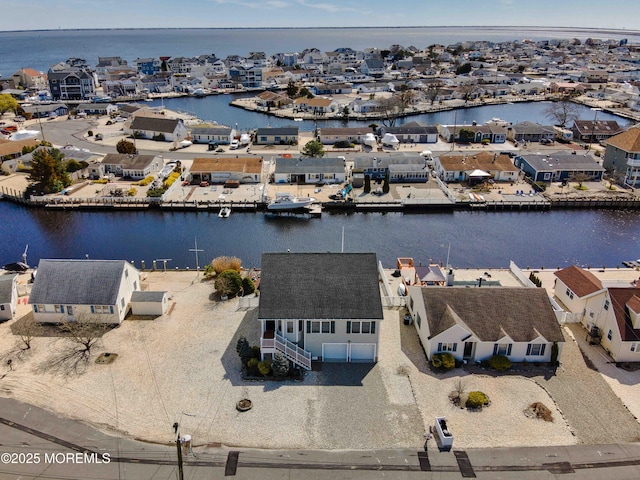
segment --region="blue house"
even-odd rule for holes
[[[535,154],[517,155],[514,159],[514,165],[523,172],[535,182],[556,182],[565,180],[569,180],[577,174],[585,174],[589,179],[589,181],[600,181],[605,170],[595,159],[592,155],[558,152],[544,154]]]

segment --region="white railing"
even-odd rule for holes
[[[259,307],[259,296],[252,295],[248,296],[239,297],[239,301],[238,310],[246,310]]]
[[[381,299],[382,306],[387,308],[398,307],[402,307],[406,305],[406,297],[394,296],[382,296]]]
[[[281,352],[289,359],[306,369],[311,370],[311,354],[298,346],[281,335],[275,334],[275,339],[263,339],[269,341],[274,342],[275,349]]]

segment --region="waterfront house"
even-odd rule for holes
[[[624,130],[616,121],[606,120],[599,120],[595,121],[591,120],[575,120],[571,129],[573,133],[573,138],[584,142],[593,143],[598,143],[608,139],[624,131]]]
[[[324,145],[333,145],[339,142],[347,142],[355,144],[362,144],[365,138],[366,134],[371,133],[371,129],[367,127],[348,127],[326,128],[322,127],[318,129],[318,135],[320,142]]]
[[[240,65],[229,68],[229,79],[236,84],[241,85],[245,88],[260,88],[262,84],[262,68],[250,65]]]
[[[609,171],[613,170],[618,174],[624,177],[623,180],[625,184],[634,187],[640,186],[640,128],[636,127],[632,127],[627,130],[609,139],[605,143],[606,146],[603,164],[604,168]]]
[[[49,87],[53,100],[86,100],[92,98],[95,94],[95,86],[94,77],[92,73],[88,68],[84,68],[72,66],[66,63],[60,63],[50,68],[47,75],[48,79]]]
[[[497,182],[515,182],[518,178],[518,171],[508,155],[495,152],[480,152],[472,154],[447,154],[434,158],[434,173],[445,182],[464,181],[476,182],[490,179]],[[484,172],[481,176],[478,171]]]
[[[330,157],[317,158],[311,157],[301,157],[291,158],[279,157],[275,159],[274,183],[281,183],[313,184],[318,182],[335,183],[343,183],[346,179],[346,173],[345,162],[344,158]]]
[[[13,88],[21,88],[39,90],[43,90],[48,88],[48,82],[47,75],[43,72],[39,72],[31,68],[23,68],[12,74]]]
[[[600,343],[616,362],[640,362],[640,289],[637,282],[629,286],[606,286],[592,273],[574,265],[555,272],[556,280],[554,287],[555,296],[573,316],[575,321],[579,321],[584,326],[592,341]]]
[[[191,166],[189,170],[193,183],[198,184],[203,181],[214,183],[223,184],[229,181],[235,181],[241,183],[260,183],[262,180],[262,173],[263,161],[262,157],[250,156],[252,157],[232,157],[194,158]]]
[[[263,128],[258,128],[255,135],[254,144],[259,145],[298,145],[298,137],[299,131],[298,127],[265,127]]]
[[[284,106],[289,105],[294,102],[285,94],[271,91],[265,91],[258,94],[255,98],[256,105],[266,109],[273,108],[279,108]]]
[[[6,161],[17,158],[22,156],[22,151],[24,147],[34,147],[39,144],[38,140],[33,139],[29,139],[14,141],[0,139],[0,163],[4,164]]]
[[[438,139],[438,128],[434,125],[428,125],[422,122],[416,121],[411,121],[398,126],[391,127],[385,126],[381,126],[378,130],[378,134],[381,139],[387,133],[392,134],[396,136],[400,143],[437,143]]]
[[[316,96],[323,95],[334,95],[347,94],[351,93],[353,89],[352,85],[343,83],[334,83],[330,84],[326,83],[320,83],[312,86],[308,89]]]
[[[534,122],[526,121],[515,124],[508,132],[508,139],[517,142],[539,142],[543,139],[553,141],[556,135],[556,130],[551,126],[543,126]]]
[[[153,58],[139,58],[135,60],[134,59],[133,63],[139,73],[149,76],[155,75],[155,74],[160,72],[162,68],[162,63],[159,59]]]
[[[418,154],[401,153],[399,154],[382,157],[361,156],[354,159],[354,164],[353,171],[360,173],[364,176],[369,176],[372,181],[383,181],[388,173],[391,183],[420,182],[426,182],[429,177],[429,171],[426,159]]]
[[[449,352],[459,361],[480,361],[489,359],[492,355],[503,355],[515,362],[550,362],[555,345],[559,361],[564,337],[545,289],[508,287],[475,288],[435,287],[408,286],[407,305],[427,357],[430,361],[435,353]]]
[[[236,130],[234,128],[222,126],[193,126],[190,133],[193,143],[216,143],[222,145],[229,145],[233,139],[234,140],[237,134]]]
[[[105,174],[112,174],[118,177],[137,179],[143,179],[148,176],[160,171],[164,165],[162,156],[150,155],[110,154],[106,154],[101,163]]]
[[[378,360],[380,323],[383,319],[383,314],[376,257],[374,253],[266,253],[262,255],[260,294],[258,317],[261,326],[260,343],[262,359],[269,357],[276,352],[284,353],[289,360],[307,369],[311,369],[311,359],[326,362],[374,362]]]
[[[17,285],[18,283],[18,274],[5,274],[0,276],[0,321],[12,319],[16,308],[18,297]]]
[[[91,103],[83,103],[78,105],[75,109],[76,113],[82,113],[88,115],[109,115],[114,114],[114,115],[118,112],[118,108],[116,105],[109,103],[97,103],[93,102]]]
[[[559,152],[551,152],[547,154],[535,153],[537,154],[519,154],[515,156],[513,160],[516,167],[535,182],[554,182],[570,180],[580,174],[584,174],[589,181],[599,181],[602,179],[605,169],[598,163],[593,155],[589,153],[579,155],[574,152],[567,154],[564,150]]]
[[[178,142],[185,139],[189,133],[182,119],[173,119],[156,116],[152,116],[136,115],[128,128],[125,127],[126,133],[142,138],[173,142]]]
[[[376,58],[370,58],[363,61],[360,67],[360,71],[364,74],[375,78],[379,78],[383,76],[385,72],[385,65],[382,59]]]
[[[339,105],[335,100],[330,98],[316,97],[310,98],[303,97],[295,99],[294,103],[294,112],[301,112],[310,113],[314,115],[324,115],[328,113],[338,111]]]
[[[59,103],[54,103],[50,104],[40,104],[24,105],[23,108],[25,114],[29,115],[33,118],[49,118],[61,116],[68,115],[69,111],[69,107],[67,105]]]
[[[119,260],[82,260],[60,259],[43,259],[39,263],[29,299],[33,312],[35,321],[41,323],[63,323],[69,321],[83,321],[110,324],[120,324],[128,312],[133,292],[140,290],[140,273],[130,262]]]

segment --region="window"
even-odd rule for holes
[[[575,298],[574,297],[574,293],[568,288],[566,290],[566,296],[570,298],[571,299]]]
[[[347,334],[375,334],[375,321],[368,322],[364,321],[365,322],[357,321],[347,321]]]
[[[612,341],[612,331],[613,330],[609,329],[607,335],[608,340]]]
[[[307,333],[326,333],[335,334],[335,321],[313,321],[311,322],[307,322]]]
[[[62,305],[54,305],[55,313],[64,313],[64,306]]]
[[[113,314],[113,306],[99,305],[95,305],[97,306],[91,306],[91,313],[94,314]]]
[[[418,326],[419,329],[421,326],[421,318],[419,312],[416,316],[416,322]]]
[[[545,352],[546,344],[528,344],[527,347],[527,351],[526,355],[529,356],[543,356]]]
[[[121,304],[121,308],[124,308],[125,306],[125,302],[124,297],[122,297],[120,302]]]
[[[0,305],[0,311],[4,311],[5,309],[5,305]]]
[[[457,343],[438,343],[438,352],[456,352],[457,350]]]
[[[511,355],[512,348],[512,344],[496,344],[498,343],[494,344],[493,354],[496,355],[508,356]]]
[[[605,299],[604,306],[603,305],[604,310],[609,310],[610,303],[608,299]]]
[[[630,347],[630,351],[633,352],[639,352],[640,350],[640,343],[631,343]]]
[[[287,332],[288,333],[294,333],[294,322],[290,321],[288,321],[286,326]]]

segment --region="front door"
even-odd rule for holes
[[[67,305],[67,315],[72,317],[73,315],[73,306],[71,305]]]
[[[473,358],[475,342],[465,342],[464,346],[463,359],[471,359]]]

